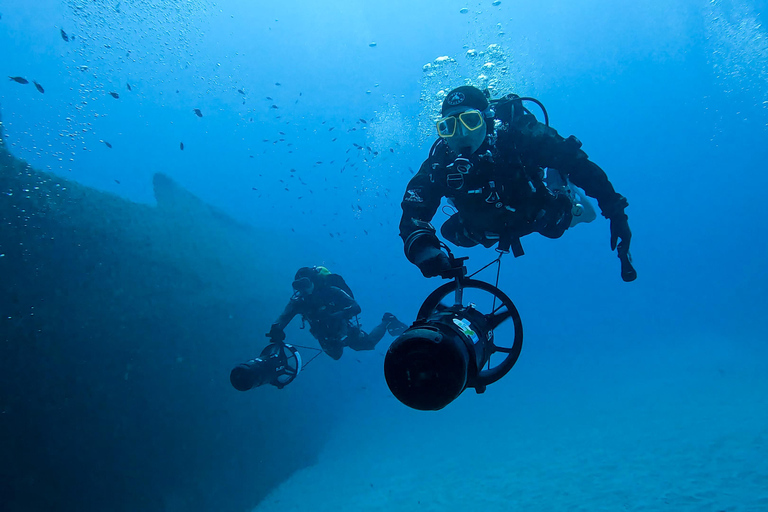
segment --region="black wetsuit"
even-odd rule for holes
[[[298,313],[310,324],[310,332],[319,342],[323,350],[334,359],[340,359],[344,347],[348,346],[354,350],[372,350],[381,339],[386,331],[387,324],[383,323],[372,330],[370,334],[365,333],[357,324],[350,321],[361,312],[360,305],[346,292],[334,285],[316,286],[312,294],[298,294],[292,297],[285,309],[273,325],[278,327],[282,331]]]
[[[400,234],[404,241],[419,227],[413,220],[430,222],[444,197],[448,198],[458,211],[441,228],[443,236],[457,245],[469,247],[482,243],[487,248],[500,241],[500,248],[507,248],[522,236],[536,231],[553,239],[561,236],[569,226],[572,218],[570,201],[566,195],[547,188],[543,180],[545,167],[557,169],[597,201],[604,215],[609,217],[616,208],[623,208],[626,200],[616,192],[602,169],[590,160],[575,137],[563,138],[553,129],[537,121],[534,116],[526,114],[484,141],[483,145],[468,158],[472,168],[463,174],[454,163],[457,156],[442,139],[436,143],[429,157],[409,183],[401,205],[403,212],[400,224]]]

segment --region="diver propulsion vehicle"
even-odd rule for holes
[[[268,384],[272,385],[280,389],[289,384],[295,379],[302,369],[302,362],[301,355],[295,347],[289,344],[272,342],[265,347],[258,357],[233,368],[230,374],[230,381],[233,387],[240,391],[245,391]]]
[[[385,378],[393,395],[404,404],[417,410],[439,410],[451,403],[467,388],[474,388],[477,393],[483,393],[486,387],[506,375],[516,363],[522,349],[523,333],[521,318],[512,301],[497,287],[483,281],[466,278],[466,269],[462,262],[468,258],[454,258],[450,251],[451,270],[442,276],[454,280],[437,288],[424,301],[413,324],[392,343],[385,357],[384,368]],[[484,313],[473,304],[463,305],[465,289],[476,289],[491,295],[494,299],[491,311]],[[509,348],[494,344],[494,329],[510,320],[514,328],[514,338]],[[507,354],[498,365],[486,368],[493,353]],[[453,294],[453,304],[447,305],[442,302]]]

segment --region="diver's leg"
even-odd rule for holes
[[[343,345],[341,341],[337,339],[329,338],[318,338],[318,342],[325,353],[330,357],[335,360],[339,360],[343,353]]]
[[[386,325],[386,329],[388,333],[392,336],[398,336],[402,334],[408,327],[406,324],[397,319],[395,315],[387,312],[383,314],[382,323]]]
[[[572,203],[572,210],[573,216],[570,225],[572,227],[579,223],[589,223],[596,219],[597,215],[593,205],[583,190],[569,182],[567,187],[571,190],[569,195]]]
[[[564,194],[558,194],[547,206],[547,207],[536,220],[536,231],[546,237],[554,239],[561,237],[570,226],[573,216],[571,210],[572,204],[569,198]]]
[[[386,331],[386,324],[382,323],[373,329],[370,334],[366,333],[361,329],[358,329],[358,333],[355,335],[350,335],[347,342],[350,348],[356,351],[360,351],[373,350],[378,342],[380,341]]]

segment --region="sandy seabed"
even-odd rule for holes
[[[584,384],[574,380],[559,388],[551,386],[546,393],[519,377],[480,397],[469,391],[440,413],[410,411],[380,389],[370,400],[380,406],[346,419],[326,448],[317,464],[294,474],[259,505],[255,512],[330,511],[586,511],[768,511],[768,373],[763,360],[714,360],[691,363],[688,357],[645,368],[614,368],[613,373]]]

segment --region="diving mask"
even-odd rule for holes
[[[303,294],[310,293],[313,286],[313,284],[310,279],[306,277],[302,277],[293,281],[292,286],[296,291]]]
[[[447,116],[438,120],[436,123],[438,134],[441,138],[449,138],[457,135],[457,127],[461,124],[465,130],[459,129],[459,136],[465,133],[466,131],[473,132],[479,129],[484,125],[483,115],[480,111],[472,109],[455,115]]]

